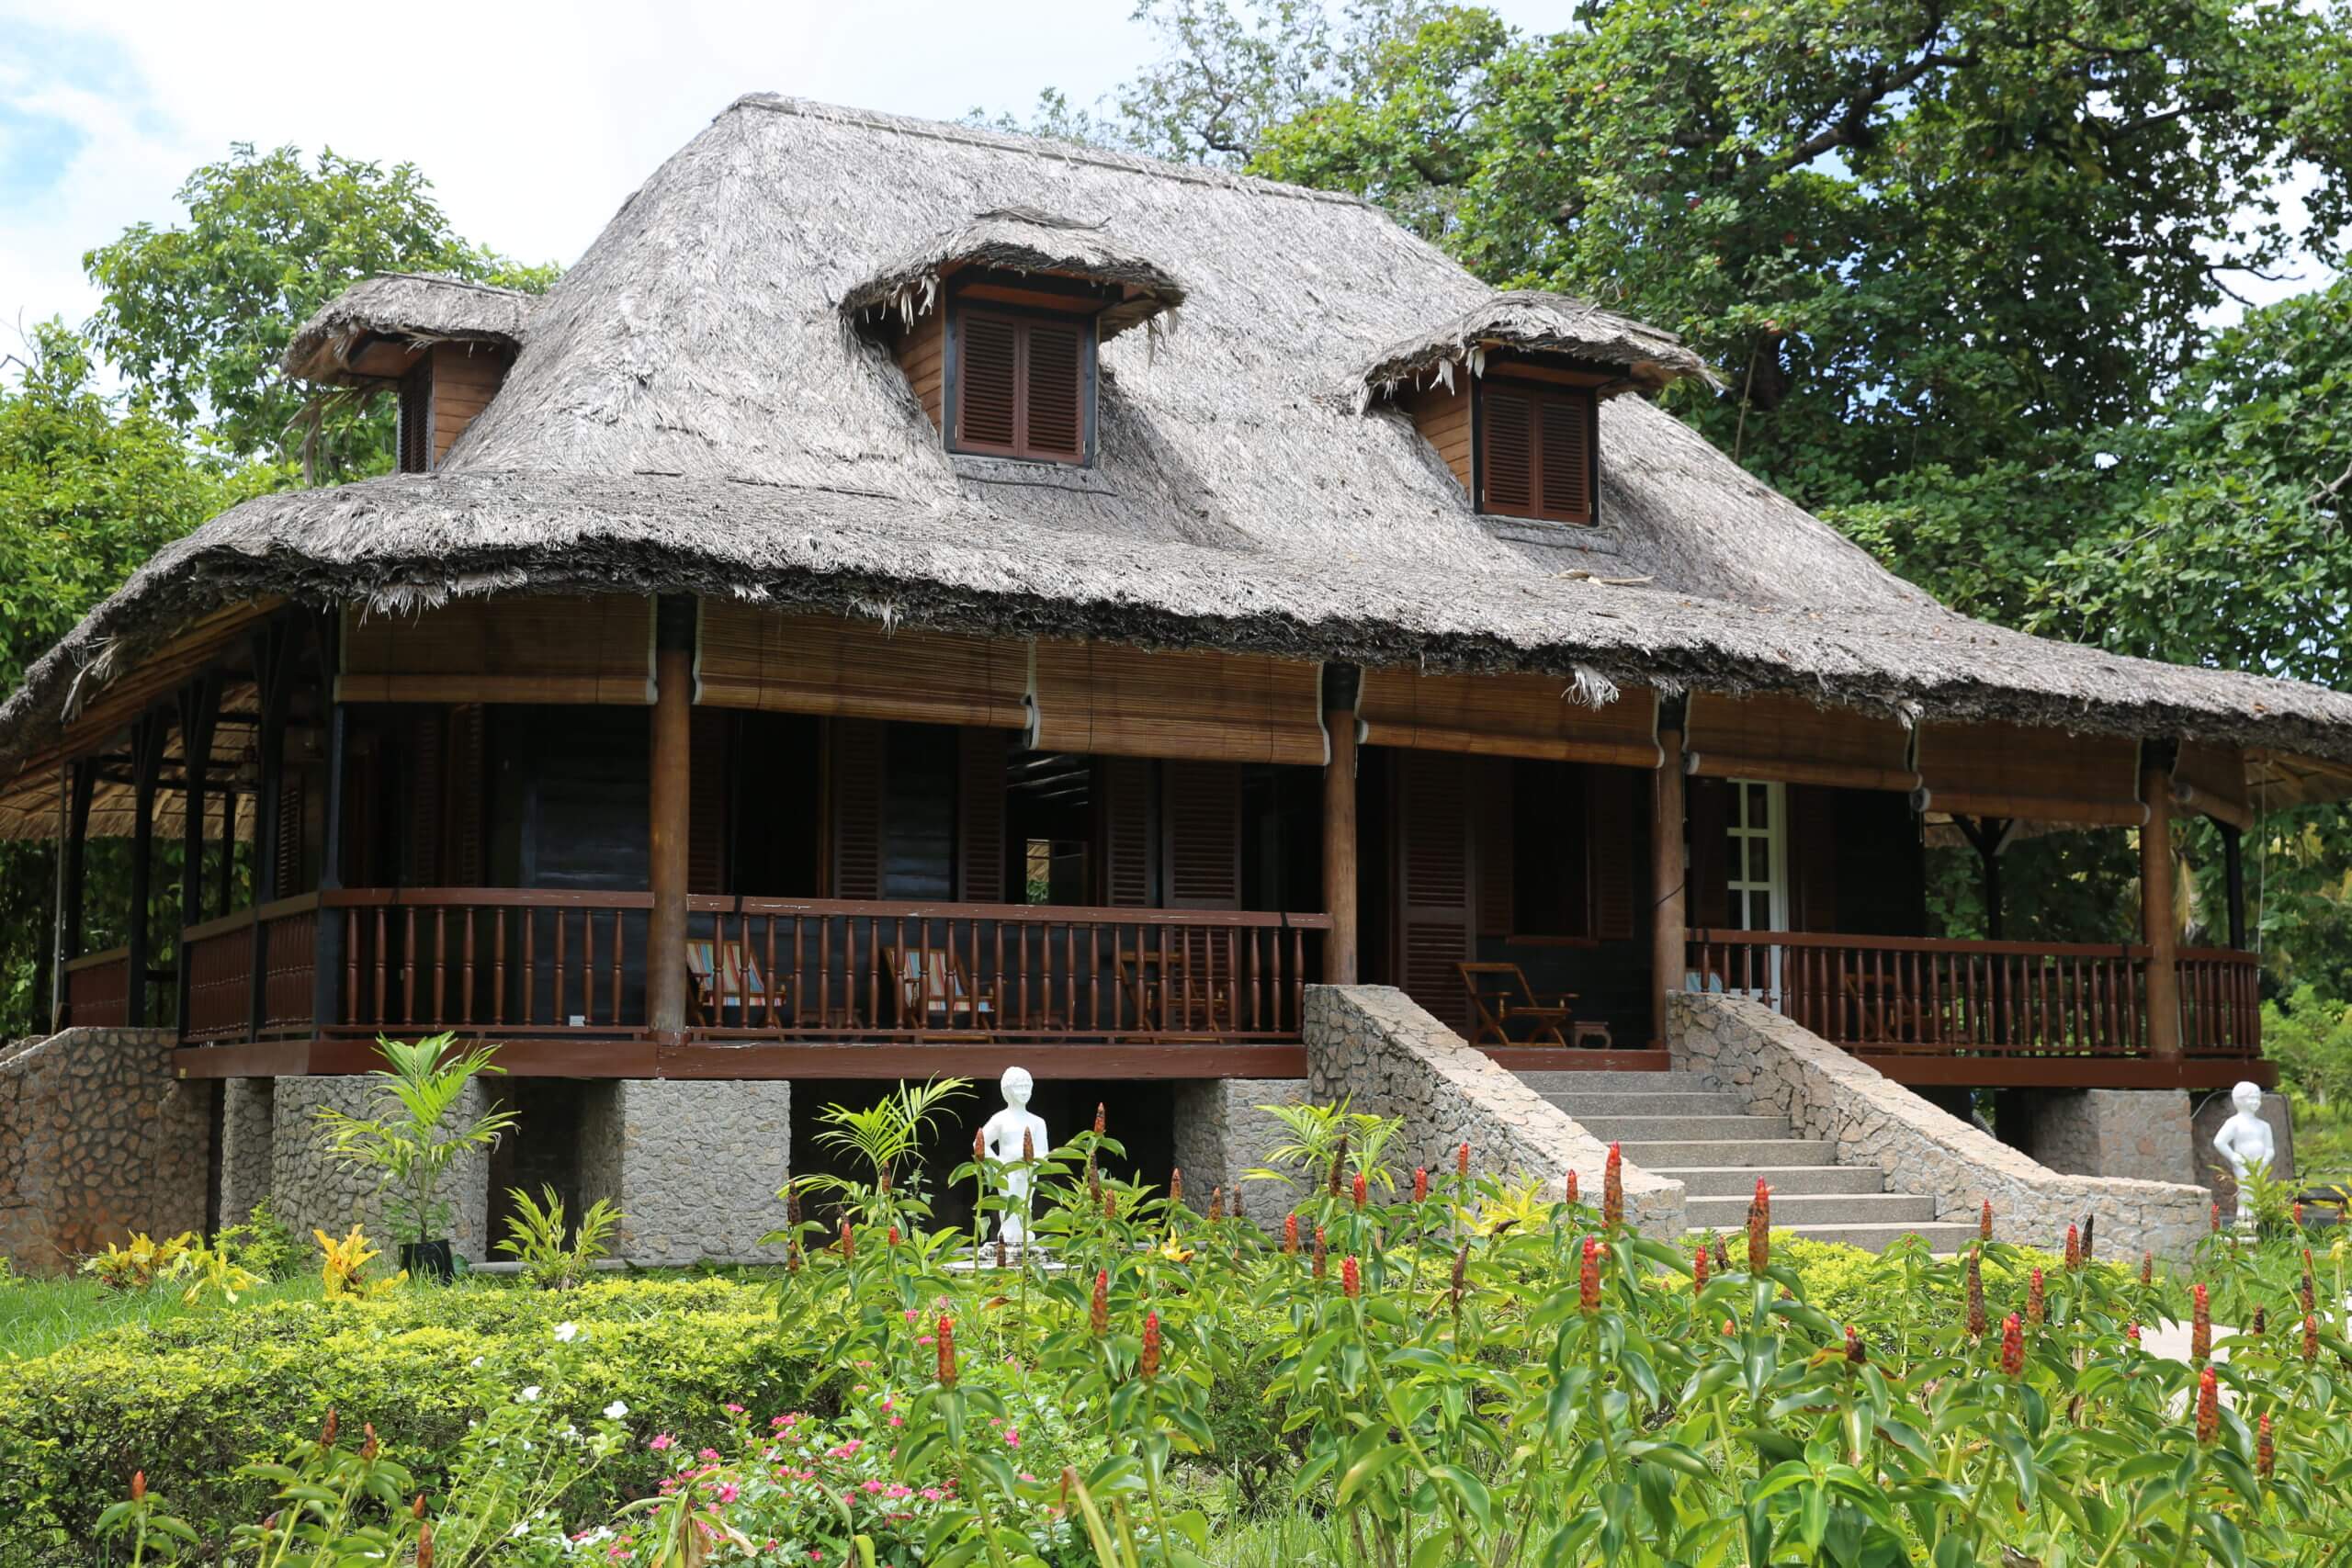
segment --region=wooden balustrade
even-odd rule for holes
[[[187,971],[187,1014],[180,1032],[184,1041],[194,1043],[308,1034],[313,1024],[318,894],[307,894],[234,912],[187,929],[182,935],[182,961]]]
[[[343,922],[341,998],[328,1032],[537,1034],[630,1032],[644,1027],[646,929],[651,897],[641,893],[590,893],[504,889],[346,889],[323,895],[331,917]]]
[[[127,1021],[130,983],[130,949],[125,945],[74,958],[63,965],[66,1021],[68,1027],[122,1027]]]
[[[2137,1057],[2148,1055],[2145,968],[2148,950],[2135,945],[1973,942],[1815,933],[1696,930],[1687,933],[1688,987],[1754,995],[1810,1031],[1840,1046],[1881,1054]],[[2252,1056],[2259,1055],[2258,962],[2252,953],[2199,948],[2178,954],[2184,1052],[2192,1056]]]

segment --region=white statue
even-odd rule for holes
[[[2271,1125],[2260,1115],[2265,1096],[2260,1087],[2250,1081],[2240,1081],[2231,1091],[2236,1112],[2224,1122],[2213,1139],[2213,1147],[2220,1153],[2234,1175],[2241,1194],[2237,1207],[2237,1222],[2241,1229],[2252,1227],[2254,1216],[2243,1195],[2250,1167],[2259,1164],[2267,1170],[2276,1157],[2276,1137]]]
[[[1002,1193],[1011,1202],[1003,1216],[999,1237],[1007,1247],[1017,1249],[1025,1246],[1027,1213],[1032,1179],[1031,1162],[1045,1156],[1051,1147],[1045,1121],[1027,1110],[1035,1087],[1030,1072],[1013,1066],[1003,1073],[1000,1084],[1005,1108],[992,1115],[981,1129],[987,1156],[1003,1166]]]

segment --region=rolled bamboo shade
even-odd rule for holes
[[[2248,797],[2246,758],[2242,749],[2211,743],[2183,741],[2173,772],[2174,798],[2183,807],[2244,830],[2253,826],[2254,815]]]
[[[345,612],[336,698],[347,702],[525,703],[644,705],[653,700],[653,600],[637,595],[508,596],[461,600],[412,615]]]
[[[696,701],[713,705],[820,715],[1011,729],[1024,727],[1027,649],[1023,643],[912,628],[890,629],[874,621],[833,615],[801,615],[706,598],[701,604]]]
[[[2074,825],[2141,825],[2148,815],[2138,795],[2138,744],[2129,738],[2081,735],[2007,723],[1926,723],[1918,735],[1917,753],[1921,786],[1913,798],[1918,809],[1961,815],[2003,817]]]
[[[1414,749],[1655,768],[1663,761],[1657,740],[1657,694],[1645,688],[1625,688],[1616,701],[1596,708],[1577,701],[1572,682],[1552,675],[1510,673],[1490,675],[1424,674],[1407,669],[1365,670],[1358,706],[1362,739],[1372,744]]]
[[[1322,766],[1329,747],[1321,721],[1319,665],[1254,655],[1209,652],[1154,652],[1110,645],[1042,641],[1035,645],[1030,745],[1037,750],[1214,761],[1248,761]]]
[[[1910,731],[1896,719],[1873,717],[1848,709],[1823,707],[1794,696],[1768,695],[1736,698],[1700,692],[1690,697],[1686,729],[1686,772],[1698,776],[1753,779],[1815,785],[1909,792],[1918,787],[1921,780],[1910,762]]]

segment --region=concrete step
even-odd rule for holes
[[[1668,1071],[1611,1071],[1590,1069],[1567,1070],[1530,1070],[1517,1074],[1522,1082],[1542,1094],[1583,1090],[1637,1091],[1664,1091],[1703,1089],[1705,1085],[1690,1074]]]
[[[1589,1092],[1574,1089],[1545,1093],[1544,1098],[1579,1122],[1589,1124],[1592,1118],[1613,1116],[1720,1116],[1743,1114],[1747,1101],[1734,1095],[1703,1091],[1623,1091],[1602,1089]]]
[[[1840,1243],[1875,1253],[1883,1252],[1906,1235],[1918,1235],[1937,1256],[1952,1256],[1962,1252],[1977,1237],[1977,1227],[1973,1223],[1934,1222],[1917,1224],[1811,1224],[1774,1227],[1790,1230],[1808,1240]],[[1736,1246],[1733,1249],[1735,1262],[1741,1256]]]
[[[1688,1198],[1736,1197],[1743,1204],[1752,1197],[1756,1179],[1762,1177],[1776,1195],[1880,1193],[1883,1189],[1883,1175],[1877,1168],[1821,1165],[1770,1168],[1734,1167],[1703,1167],[1658,1169],[1653,1173],[1683,1182]]]
[[[1791,1136],[1790,1122],[1783,1117],[1733,1114],[1727,1115],[1625,1115],[1579,1116],[1576,1118],[1590,1134],[1603,1142],[1621,1141],[1627,1143],[1662,1141],[1693,1142],[1784,1139]]]
[[[1915,1224],[1934,1222],[1936,1206],[1933,1198],[1887,1192],[1813,1194],[1775,1191],[1770,1208],[1774,1224],[1798,1230],[1817,1225],[1880,1224]],[[1745,1225],[1748,1198],[1729,1196],[1690,1197],[1686,1205],[1687,1221],[1692,1228],[1729,1230]]]
[[[1623,1141],[1623,1158],[1641,1168],[1656,1172],[1689,1168],[1752,1168],[1823,1167],[1834,1165],[1836,1145],[1828,1141],[1784,1138],[1729,1141],[1679,1138]]]

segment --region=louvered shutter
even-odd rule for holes
[[[448,711],[444,847],[440,869],[447,886],[464,887],[484,885],[483,816],[486,708],[481,704],[464,704]]]
[[[1476,761],[1480,803],[1476,820],[1477,931],[1482,937],[1503,937],[1512,934],[1516,921],[1514,867],[1514,767],[1510,758],[1482,758]]]
[[[446,715],[437,709],[413,715],[410,728],[408,807],[401,838],[400,876],[401,886],[414,887],[441,886],[447,759],[445,740]]]
[[[1150,907],[1154,902],[1151,818],[1149,796],[1150,763],[1143,759],[1119,757],[1098,760],[1094,792],[1103,903],[1114,907]]]
[[[1163,764],[1163,819],[1165,826],[1166,906],[1176,908],[1238,908],[1240,904],[1240,768],[1234,763],[1169,761]]]
[[[882,815],[885,781],[884,726],[877,720],[833,719],[828,725],[830,822],[829,897],[844,899],[880,899],[883,873]]]
[[[690,716],[688,892],[713,896],[728,891],[727,875],[730,768],[729,715],[723,710],[695,707]]]
[[[429,364],[420,364],[400,381],[397,400],[397,468],[402,473],[426,473],[432,470],[431,388]]]
[[[1648,784],[1648,775],[1629,769],[1589,768],[1585,779],[1588,935],[1603,942],[1629,941],[1634,934],[1635,909],[1634,874],[1637,790]]]
[[[1526,516],[1532,508],[1534,493],[1532,414],[1532,399],[1516,392],[1487,389],[1481,394],[1478,409],[1481,442],[1482,512]]]
[[[998,903],[1004,901],[1006,856],[1005,829],[1008,747],[1003,732],[968,728],[959,730],[958,849],[958,897],[964,902]]]
[[[1686,919],[1692,927],[1724,929],[1731,925],[1728,863],[1729,784],[1724,780],[1693,777],[1686,784],[1689,855],[1686,892]]]
[[[1591,468],[1589,438],[1589,403],[1586,397],[1554,394],[1544,397],[1536,403],[1538,469],[1537,514],[1545,519],[1580,524],[1591,522]]]
[[[283,898],[302,891],[302,874],[305,831],[304,783],[300,771],[288,770],[281,779],[277,807],[277,826],[273,887],[274,896]]]
[[[961,448],[1017,453],[1019,388],[1019,324],[1010,318],[975,311],[963,311],[957,321],[956,442]]]
[[[1396,976],[1408,996],[1458,1032],[1469,1023],[1466,996],[1457,965],[1472,958],[1470,807],[1464,760],[1449,754],[1396,751],[1395,839]]]
[[[1077,324],[1036,321],[1023,323],[1025,346],[1023,427],[1019,442],[1023,456],[1076,461],[1083,459],[1085,346]]]
[[[1835,793],[1826,787],[1792,784],[1786,786],[1792,908],[1791,929],[1826,933],[1838,931]]]

